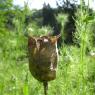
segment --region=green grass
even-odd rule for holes
[[[95,56],[90,56],[88,51],[88,53],[86,53],[88,48],[89,52],[91,50],[95,50],[95,48],[92,41],[93,40],[92,38],[93,34],[90,33],[91,29],[90,25],[95,21],[95,17],[91,20],[88,19],[89,17],[87,10],[83,10],[82,8],[75,14],[77,15],[76,24],[76,31],[77,31],[74,35],[74,40],[79,46],[79,47],[76,45],[69,45],[63,44],[63,46],[59,49],[60,51],[58,66],[57,72],[57,76],[55,80],[49,82],[49,84],[48,95],[95,95]],[[24,33],[30,32],[30,35],[32,32],[32,35],[43,35],[45,32],[45,36],[48,32],[48,31],[52,31],[52,29],[45,27],[40,28],[35,25],[35,23],[30,24],[27,28],[25,32],[23,28],[24,26],[24,20],[25,18],[23,14],[22,17],[21,22],[18,15],[18,18],[14,19],[14,21],[16,28],[15,27],[14,31],[10,31],[4,28],[0,29],[0,95],[44,95],[44,93],[43,84],[34,79],[32,75],[30,74],[28,66],[27,49],[27,37],[24,36]],[[64,25],[63,20],[65,23],[67,16],[63,16],[63,14],[59,14],[57,18],[58,21],[62,23],[62,30],[60,31],[64,31],[63,30]],[[62,33],[63,40],[65,38],[64,35],[64,33]]]
[[[89,56],[85,56],[85,60],[84,63],[81,64],[79,60],[80,60],[80,55],[79,57],[80,50],[78,47],[70,46],[64,46],[60,51],[59,61],[58,65],[57,76],[55,80],[50,82],[49,83],[48,95],[94,95],[95,87],[94,83],[95,81],[95,66],[94,62],[95,60]],[[42,83],[39,82],[33,78],[29,71],[28,65],[28,61],[29,60],[25,59],[22,61],[11,60],[7,59],[4,63],[0,63],[0,95],[44,95],[43,87]]]

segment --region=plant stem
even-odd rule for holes
[[[44,94],[47,95],[48,86],[48,82],[46,80],[44,83],[43,81],[44,90]]]

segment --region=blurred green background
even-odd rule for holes
[[[35,36],[48,35],[46,34],[56,35],[60,33],[62,34],[61,38],[58,42],[59,54],[59,59],[57,72],[57,76],[55,80],[50,82],[49,83],[48,95],[95,95],[95,27],[95,11],[89,8],[89,2],[87,6],[86,4],[85,6],[84,0],[79,0],[82,2],[78,5],[75,3],[71,3],[70,0],[66,1],[62,0],[61,5],[57,1],[57,8],[52,8],[48,5],[44,4],[42,9],[36,10],[37,9],[30,10],[26,2],[23,7],[13,5],[13,0],[0,0],[0,95],[44,95],[43,87],[42,83],[38,82],[37,80],[33,78],[29,71],[28,65],[27,46],[27,35]]]

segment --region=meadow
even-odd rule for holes
[[[73,41],[74,39],[75,44],[70,44],[68,45],[63,42],[61,47],[59,49],[60,54],[59,55],[59,59],[57,71],[57,76],[55,80],[49,82],[49,84],[48,95],[95,95],[95,55],[91,55],[91,50],[94,54],[95,50],[94,40],[94,35],[92,27],[93,23],[95,23],[95,14],[94,12],[92,16],[89,16],[88,11],[88,9],[85,10],[81,7],[76,13],[77,18],[76,21],[76,32],[72,35],[74,36]],[[28,65],[27,46],[27,38],[25,35],[26,31],[33,35],[43,35],[47,34],[48,31],[50,31],[50,27],[43,27],[39,29],[39,27],[37,27],[35,23],[33,23],[26,28],[26,30],[22,28],[25,27],[24,23],[24,19],[25,19],[23,14],[21,14],[22,19],[21,20],[18,18],[14,19],[15,27],[14,31],[7,29],[3,27],[0,28],[0,95],[44,95],[43,87],[42,83],[39,82],[30,74]],[[62,37],[63,41],[64,40],[64,36],[63,29],[66,16],[62,15],[64,14],[60,14],[56,17],[62,25],[61,33]]]

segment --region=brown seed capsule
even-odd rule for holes
[[[35,37],[29,37],[28,40],[28,46],[29,62],[29,69],[31,73],[33,76],[34,77],[39,81],[43,82],[44,88],[45,92],[44,90],[45,95],[47,95],[46,92],[47,88],[48,89],[47,85],[48,87],[48,81],[54,80],[56,77],[56,72],[58,57],[57,41],[60,36],[59,34],[58,36],[48,37],[50,36]]]

